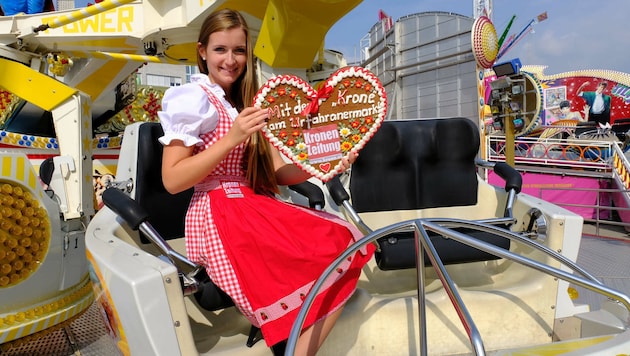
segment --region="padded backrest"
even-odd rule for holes
[[[476,126],[471,120],[464,118],[449,118],[445,119],[385,121],[379,130],[363,149],[352,167],[350,189],[353,206],[358,213],[397,210],[408,210],[441,207],[473,205],[477,203],[477,194],[478,186],[475,159],[479,149],[479,134]]]
[[[160,234],[165,240],[184,237],[184,218],[193,192],[193,188],[177,194],[171,194],[164,188],[161,173],[163,146],[157,139],[163,135],[163,129],[159,123],[145,123],[140,125],[138,133],[137,162],[137,169],[135,187],[135,200],[149,212],[149,222]],[[143,238],[143,242],[148,243],[148,240]]]
[[[358,213],[403,210],[416,210],[432,208],[476,205],[479,185],[475,160],[479,149],[479,132],[473,121],[465,118],[450,118],[446,119],[386,121],[360,153],[352,167],[350,186],[352,205]],[[375,255],[378,266],[384,270],[416,268],[415,243],[412,232],[399,232],[377,239],[381,249]],[[444,265],[491,260],[498,257],[450,239],[446,239],[430,231],[429,236]],[[456,229],[460,232],[505,249],[510,249],[510,240],[493,234],[467,229]],[[430,263],[425,253],[425,266]]]

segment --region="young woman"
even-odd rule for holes
[[[343,221],[328,214],[283,203],[274,197],[278,185],[298,184],[310,176],[295,165],[285,163],[279,152],[265,141],[260,132],[268,117],[267,111],[250,106],[257,90],[253,51],[246,22],[237,11],[221,10],[210,15],[203,24],[199,35],[197,59],[201,74],[193,76],[192,83],[169,89],[164,96],[159,116],[165,133],[159,140],[164,146],[162,174],[165,187],[173,194],[194,186],[194,192],[186,218],[186,244],[188,257],[205,266],[211,279],[232,298],[239,309],[253,324],[260,327],[267,344],[271,346],[286,340],[304,298],[314,282],[334,259],[360,236],[359,232]],[[354,291],[363,266],[371,257],[374,248],[370,245],[340,267],[338,275],[331,278],[313,304],[296,347],[297,354],[315,354],[339,316],[344,304]],[[351,157],[343,162],[347,166],[357,157]]]

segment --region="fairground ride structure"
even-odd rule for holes
[[[52,121],[56,135],[51,137],[4,131],[0,134],[0,158],[2,165],[0,172],[0,290],[0,344],[61,324],[85,310],[94,299],[90,282],[84,237],[86,228],[95,212],[93,188],[93,159],[98,147],[94,142],[92,126],[94,120],[119,107],[126,94],[134,95],[129,77],[145,62],[196,65],[196,44],[199,27],[207,15],[220,8],[232,8],[240,11],[246,18],[256,40],[255,53],[259,60],[259,73],[289,72],[306,77],[314,62],[319,72],[325,72],[327,54],[337,59],[333,53],[323,51],[323,40],[330,26],[358,4],[360,0],[316,1],[286,0],[255,1],[235,0],[107,0],[81,9],[0,17],[0,89],[4,105],[15,105],[22,100],[39,109],[34,122]],[[52,158],[45,163],[30,160],[52,150]],[[40,149],[32,158],[16,147]],[[26,120],[26,115],[17,115],[15,120]]]

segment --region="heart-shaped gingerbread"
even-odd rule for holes
[[[272,77],[259,90],[254,100],[254,106],[267,109],[269,113],[269,121],[263,129],[265,137],[276,147],[303,170],[325,182],[343,170],[342,158],[360,150],[377,131],[385,117],[387,110],[387,100],[385,90],[376,75],[361,67],[345,67],[335,72],[315,90],[306,82],[300,78],[292,75],[283,75]]]

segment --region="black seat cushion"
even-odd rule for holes
[[[357,212],[366,212],[419,209],[441,207],[474,205],[477,201],[477,176],[475,160],[479,147],[479,136],[477,128],[471,120],[460,118],[451,119],[392,121],[385,121],[371,140],[366,144],[352,168],[350,191],[353,205]]]
[[[53,172],[54,174],[54,164],[53,159],[54,158],[50,157],[43,160],[39,168],[39,174],[41,181],[47,185],[51,183]]]
[[[477,204],[478,179],[475,161],[480,145],[478,128],[471,120],[464,118],[450,118],[448,119],[385,121],[377,132],[360,153],[351,170],[350,190],[353,206],[358,213],[460,206],[471,206]],[[380,268],[384,270],[414,268],[416,264],[413,232],[392,234],[378,240],[381,250],[375,257]],[[430,232],[429,235],[443,263],[449,264],[497,259],[492,255]],[[510,246],[509,240],[489,233],[460,229],[459,231],[506,249]],[[425,256],[425,265],[430,263]]]

